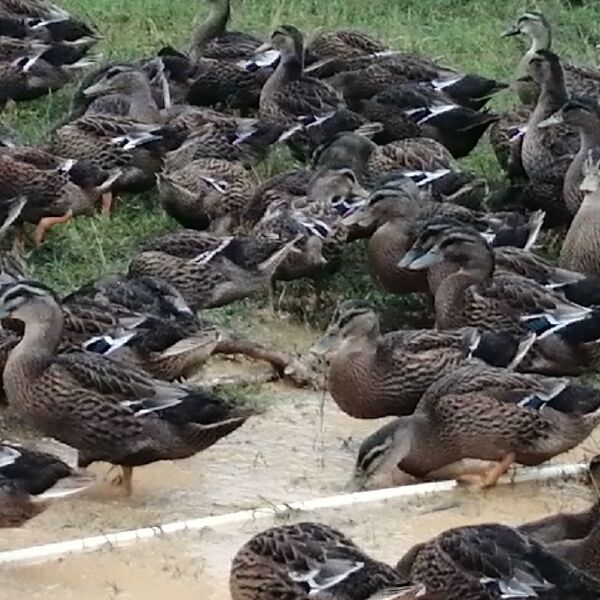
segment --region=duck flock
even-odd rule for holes
[[[131,495],[133,468],[164,460],[184,459],[204,450],[260,415],[185,379],[213,353],[243,353],[272,362],[280,376],[303,374],[309,360],[230,338],[205,319],[213,309],[271,288],[274,281],[310,278],[323,290],[355,239],[368,239],[366,260],[375,285],[391,295],[419,294],[428,299],[431,328],[382,332],[378,312],[364,302],[341,298],[328,331],[306,356],[326,356],[329,394],[341,410],[359,420],[394,416],[362,442],[356,459],[355,479],[369,486],[381,475],[403,472],[418,480],[457,479],[476,488],[491,488],[514,464],[536,466],[582,443],[600,423],[600,391],[577,377],[598,370],[600,337],[600,71],[563,62],[551,49],[551,25],[540,12],[525,12],[505,34],[530,40],[510,85],[479,74],[461,72],[424,56],[395,50],[368,34],[347,30],[321,31],[306,39],[294,25],[279,25],[267,39],[228,29],[230,0],[210,0],[188,49],[166,47],[143,59],[99,65],[90,52],[100,37],[94,27],[43,0],[0,0],[0,97],[6,109],[74,83],[71,109],[40,146],[21,145],[6,126],[0,131],[0,234],[14,245],[0,254],[0,352],[6,408],[34,430],[78,450],[77,468],[49,454],[6,441],[0,447],[0,527],[18,527],[42,512],[52,500],[86,490],[94,479],[84,468],[100,460],[119,470],[111,484]],[[346,535],[322,523],[304,522],[271,528],[248,540],[232,561],[230,584],[232,600],[363,600],[377,598],[493,600],[519,598],[574,600],[600,599],[600,502],[583,513],[554,515],[516,529],[498,523],[452,529],[411,549],[393,568],[366,555]],[[99,212],[106,218],[133,194],[155,190],[164,211],[182,226],[178,230],[144,241],[123,274],[104,274],[64,297],[29,276],[24,250],[52,243],[49,229]],[[488,183],[458,165],[487,134],[504,176],[504,185],[490,194]],[[259,181],[255,166],[282,148],[292,154],[297,167]],[[515,108],[498,114],[486,108],[491,97],[513,93]],[[558,262],[542,255],[540,236],[562,243]],[[600,459],[592,459],[589,473],[598,490]]]

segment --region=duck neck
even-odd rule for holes
[[[282,54],[280,62],[270,80],[273,80],[278,83],[281,84],[296,80],[300,78],[303,72],[304,66],[302,56],[295,52],[290,52]]]
[[[449,460],[449,456],[440,446],[439,436],[435,428],[429,421],[427,415],[418,410],[409,417],[401,417],[409,424],[403,434],[411,437],[403,451],[404,457],[397,456],[396,464],[400,470],[418,478],[422,478],[446,465]]]
[[[7,361],[4,373],[4,384],[9,401],[18,401],[19,394],[15,393],[17,386],[29,384],[40,376],[53,360],[62,335],[63,327],[63,316],[61,308],[54,302],[39,302],[28,310],[28,314],[23,319],[25,326],[23,338],[11,353]]]
[[[490,282],[493,276],[494,266],[494,259],[492,251],[480,255],[476,264],[466,269],[462,268],[446,277],[440,284],[435,295],[436,324],[441,329],[450,329],[465,326],[464,303],[465,292],[471,285],[484,284]]]
[[[531,44],[527,54],[532,55],[541,50],[549,51],[551,49],[552,41],[551,31],[546,28],[538,30],[531,37]]]
[[[209,42],[225,32],[228,23],[230,18],[230,0],[219,0],[212,3],[210,11],[207,17],[198,27],[194,36],[193,49],[195,54],[199,58]]]
[[[152,90],[149,84],[146,80],[142,81],[140,80],[138,84],[130,95],[131,103],[131,111],[136,119],[151,122],[156,122],[160,116],[160,111],[153,95]]]
[[[537,104],[535,108],[530,121],[530,125],[536,125],[542,121],[555,113],[563,106],[567,103],[569,99],[564,80],[564,75],[561,68],[552,81],[545,82],[541,85],[541,89]]]

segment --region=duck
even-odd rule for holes
[[[44,511],[53,502],[59,499],[75,495],[89,488],[94,483],[94,476],[77,470],[51,454],[27,448],[17,444],[3,442],[0,446],[0,528],[19,527]]]
[[[541,85],[541,91],[537,103],[527,124],[522,143],[521,157],[524,170],[531,181],[551,184],[558,189],[558,197],[562,200],[562,191],[566,173],[580,145],[578,131],[566,125],[559,125],[552,127],[540,127],[539,125],[558,111],[568,102],[569,98],[565,87],[563,73],[559,57],[551,52],[544,50],[540,50],[530,58],[528,66],[529,72],[533,79]]]
[[[209,13],[205,20],[197,27],[194,36],[191,55],[196,60],[203,58],[231,61],[237,61],[252,56],[263,43],[261,39],[249,33],[237,31],[231,31],[227,29],[231,14],[231,0],[207,0],[206,2],[210,7]]]
[[[407,588],[407,583],[387,564],[372,559],[341,532],[325,524],[316,522],[300,522],[295,524],[272,527],[257,534],[242,546],[234,556],[231,566],[229,584],[232,600],[273,600],[283,594],[291,600],[307,600],[312,597],[333,597],[348,600],[366,600],[379,592],[397,592],[392,598],[410,598],[417,589]]]
[[[330,118],[340,109],[344,108],[343,98],[330,86],[323,81],[304,75],[304,41],[302,33],[293,26],[285,25],[276,29],[271,36],[271,44],[281,55],[278,66],[262,88],[259,104],[259,113],[261,117],[279,120],[290,125],[295,125],[301,120],[312,121]]]
[[[479,333],[476,329],[466,328],[452,331],[402,330],[381,334],[379,318],[372,308],[348,300],[339,307],[337,315],[324,337],[310,350],[314,353],[327,354],[329,359],[328,388],[334,401],[341,410],[354,418],[369,419],[412,414],[423,393],[442,375],[472,361],[477,364],[485,360],[502,362],[503,366],[514,368],[527,352],[534,340],[530,335],[520,341]]]
[[[491,390],[510,400],[513,393],[527,391],[541,396],[548,407],[567,414],[588,414],[600,409],[600,395],[595,388],[563,378],[551,377],[533,373],[524,373],[502,367],[499,363],[492,365],[472,360],[443,375],[431,384],[422,396],[421,401],[425,403],[448,393],[460,394]],[[517,354],[520,364],[528,359],[528,352],[532,345],[532,342],[523,346],[525,351]],[[492,346],[489,340],[483,337],[483,351],[488,351]],[[512,348],[507,348],[508,356],[513,352]],[[503,338],[496,336],[492,340]]]
[[[548,362],[548,373],[559,374],[578,372],[587,365],[586,348],[597,340],[596,315],[594,310],[567,300],[559,291],[547,288],[531,280],[511,274],[495,274],[494,254],[490,246],[479,233],[462,228],[458,230],[442,230],[438,237],[430,236],[427,250],[417,242],[399,264],[401,268],[420,269],[442,264],[453,264],[455,271],[438,282],[435,293],[436,326],[441,329],[471,326],[488,331],[510,331],[518,335],[534,330],[539,336],[535,346]]]
[[[65,64],[57,66],[42,58],[43,52],[37,51],[23,56],[13,61],[0,61],[0,101],[4,104],[11,101],[16,102],[32,100],[44,96],[50,92],[61,89],[71,81],[78,71],[85,69],[94,63],[92,59],[83,58],[71,64]]]
[[[583,201],[579,207],[575,216],[569,227],[567,234],[562,244],[559,263],[562,267],[592,276],[600,276],[600,256],[595,249],[595,242],[600,224],[598,209],[598,197],[600,186],[600,146],[589,151],[583,167],[583,180],[579,186],[584,196]]]
[[[89,99],[90,103],[84,114],[89,115],[114,115],[124,117],[140,123],[157,124],[161,122],[163,117],[154,97],[148,76],[143,70],[117,65],[107,69],[96,82],[82,90],[83,96]]]
[[[516,23],[503,33],[504,38],[519,35],[523,35],[530,39],[530,46],[521,59],[517,71],[519,76],[527,75],[527,70],[530,59],[540,51],[551,51],[552,39],[551,25],[546,17],[540,11],[528,11],[520,16]],[[563,63],[566,87],[571,95],[591,95],[599,99],[598,88],[600,81],[600,71],[587,67],[580,67],[567,63]],[[539,82],[527,81],[518,81],[515,87],[520,100],[525,106],[535,106],[540,92]]]
[[[19,210],[13,220],[35,224],[36,228],[34,237],[36,246],[41,246],[49,229],[59,224],[63,224],[78,216],[90,216],[94,214],[96,205],[100,199],[109,195],[116,180],[120,175],[120,170],[111,175],[102,174],[77,161],[62,161],[56,157],[40,152],[27,150],[19,152],[0,152],[0,180],[2,184],[4,203],[22,195],[23,201]]]
[[[523,533],[552,548],[555,543],[560,544],[571,540],[581,541],[589,535],[596,524],[600,515],[600,501],[595,501],[589,509],[576,513],[560,513],[521,525],[517,528]],[[597,494],[600,481],[600,458],[596,456],[590,460],[588,468],[593,490]]]
[[[166,213],[186,228],[197,229],[205,229],[209,227],[214,231],[228,232],[239,220],[240,215],[247,205],[248,198],[256,184],[250,172],[239,163],[217,158],[199,158],[190,162],[184,167],[174,171],[161,172],[157,177],[157,182],[161,203]]]
[[[78,449],[78,466],[83,469],[93,462],[102,460],[121,467],[121,473],[115,481],[128,496],[132,493],[132,468],[161,460],[173,460],[187,458],[207,448],[242,426],[250,415],[247,410],[233,408],[221,399],[198,388],[163,382],[151,378],[143,371],[94,354],[80,352],[56,354],[63,330],[63,315],[59,302],[49,288],[33,281],[20,281],[5,286],[0,293],[0,304],[3,314],[24,323],[24,337],[8,357],[3,380],[8,401],[25,421],[45,435]]]
[[[189,127],[189,136],[179,148],[168,153],[165,157],[164,171],[168,172],[184,168],[191,161],[202,158],[216,158],[238,163],[247,168],[255,166],[266,157],[267,153],[279,139],[285,128],[277,123],[263,119],[232,117],[221,113],[197,115],[197,120],[187,111],[170,120],[169,124],[176,128],[181,122]]]
[[[523,137],[532,112],[526,108],[520,108],[500,113],[496,121],[491,124],[489,131],[489,141],[496,158],[501,168],[507,175],[511,183],[516,184],[527,180],[521,157]]]
[[[490,389],[456,394],[451,390],[437,394],[425,395],[412,415],[400,417],[378,429],[364,440],[360,447],[355,467],[355,481],[362,487],[384,472],[397,469],[416,478],[453,478],[479,489],[495,486],[501,476],[515,463],[531,466],[537,466],[564,452],[572,449],[584,441],[600,425],[600,409],[585,414],[562,412],[551,407],[551,403],[545,394],[527,389],[513,389],[509,395],[504,390]],[[464,460],[478,461],[471,464]]]
[[[397,181],[401,187],[405,185],[406,178],[411,178],[424,190],[428,190],[435,200],[451,202],[475,208],[479,205],[485,192],[485,187],[480,180],[463,171],[447,149],[440,143],[428,138],[409,138],[379,146],[359,131],[340,133],[317,149],[313,156],[313,165],[316,170],[339,168],[351,169],[365,188],[375,190],[383,186],[392,187]]]
[[[82,116],[55,130],[47,149],[54,154],[87,161],[109,172],[118,169],[123,172],[110,188],[115,192],[119,191],[137,193],[148,190],[154,186],[156,173],[160,171],[164,154],[180,145],[185,138],[185,133],[167,126],[145,124],[121,117],[105,115]],[[109,215],[111,207],[110,202],[105,208],[105,213]]]
[[[546,123],[564,122],[570,126],[577,128],[580,134],[581,143],[578,151],[566,172],[563,190],[565,205],[571,214],[575,215],[583,199],[583,193],[580,187],[584,176],[583,171],[584,162],[588,157],[591,150],[600,148],[600,108],[596,101],[588,98],[572,98],[567,104],[563,106],[560,112],[546,120]]]
[[[63,298],[63,303],[81,302],[90,302],[110,307],[119,315],[123,312],[127,314],[132,313],[177,321],[181,319],[186,323],[188,318],[194,316],[194,312],[177,289],[166,281],[156,277],[129,277],[125,274],[107,274],[84,284]]]
[[[200,321],[192,317],[185,319],[172,320],[146,316],[134,327],[129,329],[119,326],[102,330],[99,334],[87,339],[81,346],[84,350],[119,360],[123,359],[139,367],[156,379],[167,381],[178,381],[191,376],[204,364],[217,348],[222,338],[221,330],[209,323]]]
[[[367,202],[353,207],[343,218],[343,223],[348,226],[358,226],[362,232],[373,232],[368,242],[368,259],[371,275],[378,285],[390,293],[403,294],[430,291],[427,275],[420,271],[398,268],[398,258],[405,255],[430,220],[435,220],[436,231],[445,220],[449,223],[463,223],[476,227],[492,237],[495,244],[521,245],[528,247],[534,243],[543,222],[542,213],[535,214],[527,220],[520,215],[508,213],[477,213],[466,208],[452,203],[442,203],[422,198],[417,185],[407,179],[404,184],[381,188],[373,192]]]
[[[451,68],[439,64],[429,58],[416,54],[387,49],[373,53],[366,53],[358,49],[354,42],[355,48],[346,55],[334,54],[314,62],[314,52],[310,51],[308,57],[312,63],[307,65],[307,73],[312,76],[338,82],[346,78],[348,72],[353,81],[350,85],[356,90],[355,84],[362,79],[365,83],[365,89],[358,94],[363,100],[401,84],[417,85],[435,95],[440,92],[462,106],[475,110],[483,108],[492,97],[508,87],[506,83],[477,75],[461,73]],[[352,36],[354,32],[342,32],[346,35]],[[336,51],[331,47],[331,53]]]
[[[192,259],[178,257],[159,251],[143,251],[133,257],[130,263],[128,274],[134,277],[145,276],[158,277],[165,280],[177,288],[189,305],[194,309],[219,307],[251,295],[268,287],[277,268],[294,248],[298,237],[285,244],[271,242],[267,251],[261,257],[244,255],[244,251],[247,246],[240,240],[233,237],[225,237]],[[254,249],[256,244],[251,244],[249,249]]]
[[[554,556],[545,547],[511,527],[490,523],[447,530],[431,540],[418,544],[408,551],[395,567],[402,576],[409,576],[413,582],[423,584],[433,593],[438,593],[447,600],[457,600],[463,598],[476,598],[482,600],[495,600],[508,594],[549,600],[559,597],[568,600],[582,600],[596,598],[600,592],[600,585],[597,580]]]

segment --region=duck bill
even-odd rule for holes
[[[99,96],[107,94],[111,92],[111,87],[102,82],[98,82],[95,84],[90,86],[82,91],[83,96],[90,98]]]
[[[540,122],[537,127],[541,129],[547,128],[564,123],[564,119],[562,113],[556,113]]]
[[[337,336],[333,333],[328,333],[309,349],[310,353],[320,356],[322,356],[328,353],[333,350],[337,343]]]
[[[502,31],[501,37],[505,38],[508,37],[513,37],[520,34],[521,33],[519,28],[515,25],[514,25],[509,28],[503,32]]]
[[[434,248],[423,254],[416,250],[410,250],[398,264],[398,268],[405,268],[411,270],[422,270],[427,269],[440,263],[443,261],[443,255],[438,248]]]
[[[359,207],[348,215],[342,218],[342,224],[349,227],[350,226],[359,225],[367,227],[371,225],[373,221],[373,219],[369,213],[368,209],[365,207]]]

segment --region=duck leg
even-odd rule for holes
[[[57,217],[45,217],[40,220],[36,228],[34,238],[36,247],[40,247],[44,240],[46,234],[49,229],[56,225],[66,223],[73,218],[73,212],[70,208],[64,215]]]
[[[121,473],[114,478],[111,482],[114,486],[122,488],[128,497],[132,495],[132,483],[133,467],[125,466],[120,466]]]
[[[101,215],[106,218],[110,217],[112,210],[114,197],[111,191],[109,191],[102,194],[101,203],[102,201]]]
[[[483,489],[495,486],[502,475],[506,473],[515,460],[515,453],[510,453],[503,458],[501,462],[496,462],[490,469],[478,474],[462,474],[456,479],[461,483],[467,483],[478,489]]]
[[[503,460],[499,462],[483,475],[481,487],[482,488],[492,487],[496,485],[500,477],[506,473],[514,462],[516,457],[514,453],[510,453],[505,456]]]

